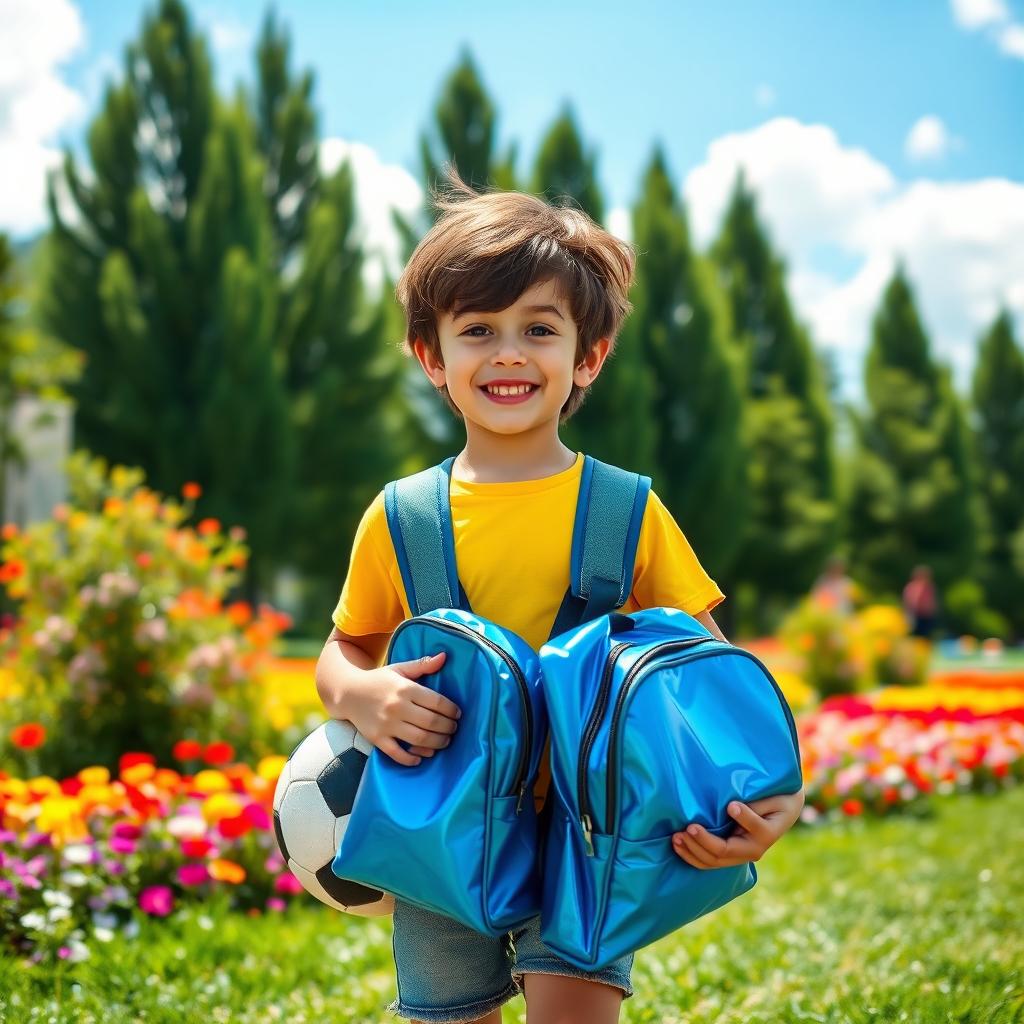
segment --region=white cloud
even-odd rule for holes
[[[13,0],[0,0],[0,129],[0,228],[18,236],[36,231],[45,225],[45,173],[60,162],[61,154],[54,136],[83,116],[83,98],[63,82],[57,67],[82,45],[85,31],[77,8],[66,0],[36,0],[31,4]]]
[[[897,181],[888,168],[860,148],[844,146],[831,129],[780,117],[749,132],[726,135],[710,145],[705,162],[688,174],[683,187],[696,245],[706,247],[717,233],[738,167],[743,166],[748,185],[755,193],[759,216],[786,262],[790,289],[799,316],[809,325],[816,342],[835,349],[846,398],[860,395],[863,354],[869,339],[871,320],[898,259],[902,260],[936,356],[952,364],[958,385],[965,388],[973,365],[977,337],[991,322],[1002,302],[1024,321],[1024,184],[994,177],[970,182]],[[822,255],[829,250],[839,253],[853,269],[839,272]]]
[[[766,83],[760,83],[755,90],[755,103],[760,107],[767,108],[775,105],[777,97],[774,88],[770,85]]]
[[[969,31],[985,30],[989,38],[994,40],[999,50],[1008,56],[1024,60],[1024,25],[1013,21],[1009,10],[1004,0],[951,0],[953,16],[959,27]]]
[[[224,54],[249,49],[254,39],[253,28],[234,18],[219,16],[207,11],[200,18],[204,30],[208,33],[212,47],[217,54]]]
[[[919,161],[941,158],[954,149],[963,149],[964,143],[961,138],[950,135],[945,124],[938,116],[927,115],[919,118],[911,128],[904,143],[904,152],[908,159]]]
[[[1009,20],[1009,13],[1003,0],[950,0],[955,20],[962,27],[969,30],[976,30],[991,24],[998,24]]]
[[[611,234],[624,241],[628,242],[632,241],[632,214],[628,207],[614,207],[607,212],[605,219],[605,227]]]
[[[355,203],[359,234],[362,238],[366,260],[364,279],[366,287],[376,292],[382,286],[385,271],[394,279],[402,270],[401,240],[393,224],[390,211],[394,208],[404,217],[416,223],[423,214],[424,195],[422,187],[415,177],[399,165],[382,163],[375,150],[365,144],[336,138],[327,138],[320,143],[320,163],[323,174],[332,174],[346,158],[352,166],[355,186]]]

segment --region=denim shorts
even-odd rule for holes
[[[583,978],[622,988],[626,999],[633,995],[630,978],[634,954],[629,953],[596,972],[587,972],[558,957],[540,942],[540,916],[499,938],[491,938],[447,917],[395,899],[393,922],[393,949],[397,978],[398,997],[388,1008],[394,1015],[432,1022],[455,1022],[474,1021],[523,991],[523,973],[541,973]]]

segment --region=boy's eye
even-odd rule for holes
[[[463,332],[464,335],[475,337],[481,337],[481,335],[470,333],[479,330],[487,331],[487,328],[481,325],[474,325]],[[531,331],[539,329],[544,331],[548,334],[554,335],[552,334],[556,333],[546,326],[544,325],[535,325],[528,329]],[[542,337],[545,335],[539,335]]]

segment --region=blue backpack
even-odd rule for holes
[[[554,953],[592,972],[748,891],[757,881],[753,863],[710,871],[693,868],[673,852],[670,836],[692,820],[725,837],[737,827],[725,810],[731,798],[746,802],[799,789],[802,783],[796,733],[789,707],[767,669],[751,654],[719,640],[691,616],[675,608],[649,608],[626,616],[616,611],[628,598],[650,479],[585,456],[572,538],[570,585],[539,657],[516,633],[472,614],[456,572],[448,493],[451,458],[438,466],[386,486],[385,508],[412,615],[395,630],[386,661],[406,660],[441,650],[448,651],[443,669],[419,681],[438,689],[464,711],[451,745],[414,768],[400,766],[374,748],[363,775],[352,816],[333,865],[337,875],[380,888],[495,937],[541,914],[542,940]],[[535,817],[532,790],[550,727],[552,783],[541,822]]]
[[[538,654],[517,634],[473,613],[457,573],[449,499],[452,456],[439,465],[385,485],[384,500],[389,529],[412,616],[401,623],[391,637],[384,663],[407,661],[445,650],[443,668],[417,680],[452,700],[463,712],[449,746],[413,766],[400,765],[374,747],[364,769],[354,806],[331,868],[337,876],[374,886],[412,903],[448,916],[495,938],[539,915],[542,897],[538,855],[539,835],[533,792],[548,734]],[[622,605],[631,590],[635,552],[650,480],[587,457],[583,464],[572,543],[572,577],[551,630],[551,637]]]

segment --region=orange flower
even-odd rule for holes
[[[0,565],[0,582],[7,582],[15,579],[24,574],[25,568],[24,563],[16,559],[13,559]]]
[[[148,568],[152,563],[153,559],[151,553],[147,551],[143,551],[138,553],[135,557],[136,564],[141,568]]]
[[[184,739],[177,742],[172,749],[172,753],[176,760],[182,761],[199,758],[202,754],[202,748],[201,744],[194,740]]]
[[[219,858],[209,862],[208,868],[210,876],[217,880],[227,882],[231,884],[239,884],[245,881],[246,873],[244,867],[232,861]]]
[[[206,536],[218,533],[220,531],[221,525],[218,519],[212,517],[208,517],[201,520],[197,525],[197,532],[202,536]]]
[[[0,536],[4,540],[10,540],[19,535],[19,529],[17,524],[8,522],[3,525],[2,529],[0,529]]]
[[[202,493],[202,488],[197,482],[186,482],[182,488],[182,495],[188,500],[193,500],[198,498]]]
[[[45,727],[39,723],[32,722],[17,726],[11,731],[11,741],[19,748],[27,750],[38,748],[45,741],[46,735]]]
[[[245,626],[251,621],[253,613],[251,606],[248,602],[242,601],[236,601],[227,606],[225,611],[233,625],[240,626]]]

